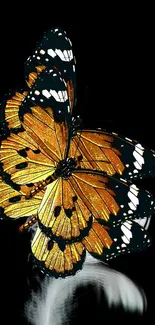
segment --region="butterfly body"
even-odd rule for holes
[[[114,256],[131,251],[145,248],[150,245],[149,235],[138,223],[139,219],[148,222],[155,209],[155,201],[152,195],[146,191],[141,190],[131,183],[132,178],[145,175],[155,172],[155,153],[146,149],[138,143],[126,138],[122,138],[114,133],[110,133],[100,130],[86,130],[80,129],[81,121],[79,117],[73,119],[72,112],[76,99],[75,63],[70,40],[61,29],[55,28],[46,33],[25,65],[25,73],[28,90],[20,94],[16,92],[11,99],[6,100],[5,111],[5,129],[1,138],[0,153],[1,170],[0,187],[0,205],[3,218],[15,218],[25,217],[29,218],[20,230],[26,229],[36,222],[37,228],[31,246],[34,263],[44,272],[56,277],[74,274],[82,267],[85,258],[86,250],[94,256],[105,261]],[[149,173],[147,166],[147,161],[149,165]]]
[[[55,174],[57,177],[69,178],[70,175],[71,177],[71,173],[75,168],[77,164],[74,158],[68,158],[65,160],[61,160],[58,164],[56,169]]]

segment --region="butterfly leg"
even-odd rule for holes
[[[37,222],[37,216],[34,216],[32,217],[24,223],[24,224],[19,227],[19,231],[21,232],[28,229],[29,228]]]

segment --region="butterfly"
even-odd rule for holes
[[[1,176],[0,181],[0,213],[3,218],[17,219],[23,217],[32,217],[21,226],[21,230],[26,229],[37,221],[37,229],[31,244],[32,255],[34,263],[44,272],[55,277],[73,275],[81,268],[85,260],[86,250],[96,258],[107,260],[113,256],[134,250],[141,249],[150,246],[151,240],[146,230],[135,222],[134,219],[149,220],[155,209],[155,201],[152,195],[148,192],[139,188],[131,182],[132,178],[148,176],[153,174],[155,170],[155,153],[133,140],[100,130],[84,130],[80,128],[80,117],[74,118],[72,114],[73,108],[76,104],[76,89],[75,60],[72,48],[72,44],[66,33],[59,28],[54,28],[46,32],[34,51],[25,63],[26,88],[21,92],[16,91],[4,104],[4,120],[2,124],[2,131],[0,151]],[[122,249],[118,249],[122,244],[127,246]]]

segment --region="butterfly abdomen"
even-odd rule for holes
[[[33,226],[37,221],[37,216],[34,216],[32,217],[28,220],[22,225],[19,227],[19,231],[21,232]]]
[[[32,197],[41,191],[44,191],[47,185],[51,183],[57,179],[58,178],[55,172],[50,176],[48,177],[44,180],[45,181],[39,182],[37,184],[30,192],[27,196],[27,200],[28,199]]]

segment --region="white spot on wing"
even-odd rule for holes
[[[129,229],[131,229],[132,225],[132,224],[127,221],[126,221],[122,224],[125,226]]]
[[[45,52],[42,48],[40,51],[40,54],[44,55],[45,53]]]
[[[134,163],[134,167],[135,166],[137,170],[141,170],[144,163],[144,159],[143,156],[144,152],[144,148],[140,145],[142,144],[139,144],[139,143],[135,145],[135,150],[133,151],[133,155],[136,160]]]
[[[133,141],[131,139],[126,137],[125,139],[131,142]]]
[[[126,238],[125,234],[123,237],[122,235],[122,241],[123,239],[124,243],[129,244],[130,242],[131,241],[127,238]]]
[[[140,143],[136,144],[136,148],[138,148],[144,151],[144,147],[140,144],[138,144]]]
[[[130,208],[130,209],[135,211],[136,210],[138,205],[139,205],[139,200],[137,196],[138,196],[139,190],[135,184],[133,184],[130,186],[130,190],[128,192],[128,194],[127,194],[130,200],[130,202],[128,204]]]
[[[130,190],[134,195],[138,196],[139,190],[136,186],[137,185],[133,184],[130,186]]]
[[[137,152],[141,155],[143,155],[144,152],[145,151],[141,149],[136,146],[135,145],[136,151]]]
[[[135,152],[134,150],[133,155],[138,163],[141,165],[141,169],[142,167],[142,166],[144,163],[144,158],[140,155],[142,154],[139,154],[136,150]]]
[[[63,52],[59,49],[55,49],[55,53],[59,56],[62,61],[67,62],[71,61],[73,58],[73,53],[71,49],[70,51],[64,50]]]
[[[48,49],[47,52],[50,56],[54,58],[56,55],[55,51],[52,50],[54,49]]]
[[[136,160],[134,163],[134,165],[137,170],[141,170],[142,168],[141,164],[140,166],[139,164]]]
[[[41,93],[37,90],[36,90],[33,92],[37,95],[39,95]]]
[[[51,95],[48,90],[47,91],[46,89],[42,91],[43,96],[47,97],[45,98],[50,98],[51,96]]]
[[[131,189],[135,189],[135,190],[139,191],[139,188],[134,184],[133,183],[130,187]]]
[[[126,183],[127,183],[127,180],[120,178],[120,180]]]
[[[121,229],[124,234],[122,237],[122,239],[125,244],[129,244],[130,242],[131,237],[132,239],[132,233],[130,229],[131,229],[132,225],[133,224],[129,221],[125,221],[121,226]]]
[[[138,219],[134,219],[134,222],[138,223],[139,225],[147,230],[150,223],[151,217],[145,217],[141,219],[140,218]]]
[[[137,207],[131,202],[127,205],[129,205],[130,209],[136,211],[137,209]]]
[[[54,97],[57,102],[64,102],[68,99],[67,92],[68,91],[60,91],[56,92],[55,90],[50,90],[50,94]]]

